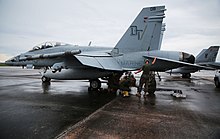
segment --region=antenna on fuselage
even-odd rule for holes
[[[88,45],[89,46],[91,46],[92,41],[90,41]]]

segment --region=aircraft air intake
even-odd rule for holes
[[[180,61],[189,63],[194,64],[195,62],[195,57],[191,54],[186,53],[184,52],[180,52],[180,60],[179,58]]]

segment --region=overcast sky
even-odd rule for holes
[[[0,0],[0,61],[4,61],[11,57],[31,49],[36,45],[46,41],[59,41],[72,44],[87,45],[92,41],[92,45],[114,47],[117,42],[143,7],[146,7],[160,5],[165,5],[167,10],[165,13],[166,17],[164,21],[166,24],[166,29],[163,40],[161,50],[167,50],[182,51],[197,55],[202,49],[207,48],[212,45],[220,45],[220,0],[138,0],[68,0]],[[218,61],[220,61],[220,57],[218,54]]]

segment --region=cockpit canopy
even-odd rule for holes
[[[45,42],[43,43],[42,43],[33,47],[33,49],[28,52],[30,52],[39,50],[46,49],[48,48],[61,46],[68,45],[68,44],[60,42]]]

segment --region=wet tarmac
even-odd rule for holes
[[[44,139],[53,138],[116,138],[130,138],[134,139],[145,138],[185,138],[220,138],[220,89],[216,89],[213,82],[214,73],[202,72],[194,74],[191,79],[183,79],[178,76],[170,76],[162,72],[162,82],[157,81],[157,86],[158,90],[155,92],[156,96],[149,96],[145,99],[143,96],[139,98],[133,95],[127,98],[119,96],[115,97],[107,93],[99,94],[90,94],[87,92],[88,82],[82,81],[52,81],[51,84],[41,84],[40,75],[37,70],[32,70],[10,67],[0,68],[0,139],[14,138],[18,139],[27,138],[35,139],[40,138]],[[181,90],[186,97],[182,99],[171,96],[174,90]],[[137,88],[132,88],[131,94],[135,94]]]
[[[192,79],[183,79],[178,76],[170,76],[167,74],[162,74],[162,81],[158,83],[158,91],[155,92],[156,96],[149,96],[145,99],[143,96],[139,98],[133,95],[127,98],[118,97],[104,106],[82,121],[67,129],[64,133],[63,133],[56,137],[60,139],[62,138],[66,139],[91,138],[113,138],[117,139],[124,138],[138,139],[142,138],[157,139],[193,139],[197,138],[205,139],[209,138],[214,139],[220,139],[220,89],[216,89],[213,82],[214,74],[209,75],[202,73],[193,74]],[[187,96],[184,99],[176,98],[170,95],[174,92],[171,90],[180,90]],[[135,93],[135,89],[131,92],[131,93]]]
[[[55,137],[62,132],[67,128],[72,125],[82,120],[101,107],[105,104],[112,100],[115,96],[106,93],[100,94],[88,94],[87,88],[89,83],[84,81],[52,81],[51,84],[42,84],[40,78],[41,78],[38,70],[32,70],[22,69],[19,67],[1,67],[0,70],[0,139],[10,139],[8,138],[24,139],[28,138],[33,139],[47,139]]]

